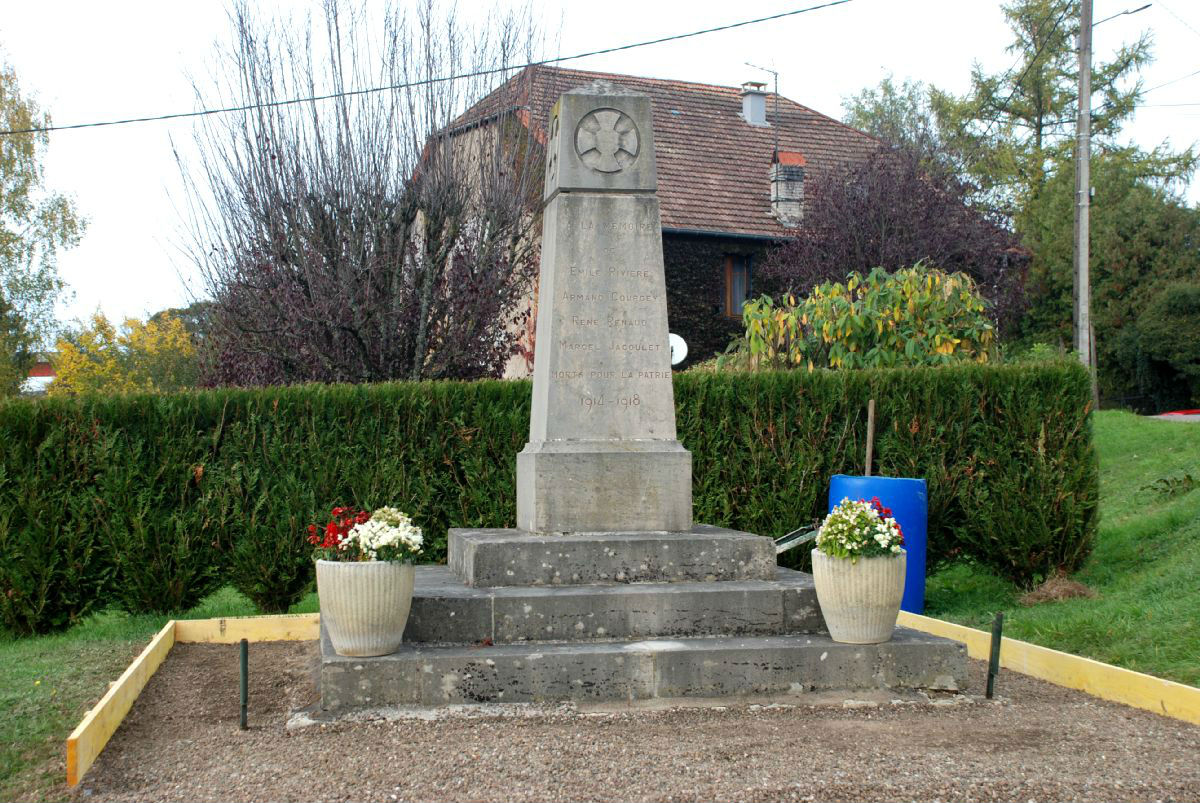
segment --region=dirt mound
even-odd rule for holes
[[[1021,596],[1017,601],[1024,606],[1031,606],[1045,602],[1060,601],[1075,598],[1091,598],[1097,596],[1096,592],[1091,588],[1077,581],[1071,579],[1062,573],[1056,573],[1037,588]]]

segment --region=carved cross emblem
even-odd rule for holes
[[[576,150],[582,162],[594,170],[607,173],[619,172],[635,160],[639,149],[639,138],[636,126],[629,116],[615,108],[595,109],[584,116],[577,127],[575,140]]]

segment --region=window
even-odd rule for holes
[[[742,314],[742,308],[745,302],[750,298],[752,283],[752,256],[747,254],[726,255],[725,266],[725,312],[727,316],[740,318]]]

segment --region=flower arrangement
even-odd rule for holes
[[[331,512],[331,520],[322,527],[315,524],[309,526],[307,540],[314,546],[315,557],[336,561],[408,561],[423,552],[423,537],[421,529],[415,526],[408,515],[393,507],[383,507],[371,512],[348,507],[335,507]]]
[[[861,557],[885,556],[900,553],[904,542],[900,525],[892,516],[892,511],[882,505],[878,497],[873,497],[870,502],[861,499],[853,501],[846,497],[829,514],[822,523],[816,539],[817,549],[831,557],[848,559],[853,563]]]

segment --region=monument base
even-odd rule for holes
[[[531,442],[517,456],[517,527],[535,533],[654,531],[678,532],[691,530],[691,454],[676,440],[629,440],[607,441],[572,440]]]
[[[321,707],[328,711],[400,705],[434,706],[475,703],[527,703],[633,701],[668,698],[711,698],[767,695],[793,697],[814,691],[868,689],[960,689],[965,679],[965,648],[960,644],[899,627],[890,642],[874,645],[851,645],[834,642],[827,635],[694,638],[612,642],[559,642],[526,644],[437,646],[417,643],[404,645],[393,655],[367,659],[336,656],[324,632],[321,641]]]
[[[601,533],[548,536],[512,530],[450,530],[450,566],[419,566],[404,645],[393,655],[374,658],[337,657],[323,632],[318,671],[322,709],[337,712],[361,707],[516,702],[601,701],[777,695],[790,696],[809,691],[889,688],[955,690],[966,686],[966,653],[959,643],[898,627],[892,640],[878,645],[843,645],[829,639],[810,575],[776,566],[771,539],[723,528],[698,525],[684,533]]]
[[[707,525],[695,525],[687,532],[588,532],[553,535],[534,533],[517,529],[450,529],[448,536],[448,562],[451,570],[466,586],[481,587],[520,586],[563,586],[599,583],[641,583],[776,579],[776,550],[771,539],[739,531]]]

